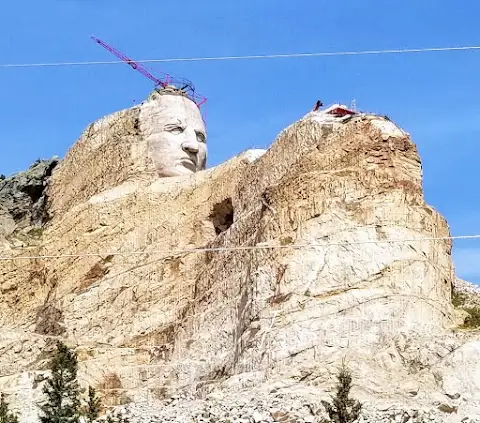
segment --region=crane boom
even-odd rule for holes
[[[156,77],[149,72],[140,64],[134,61],[122,53],[95,36],[91,36],[91,39],[108,51],[129,65],[130,67],[139,72],[149,79],[154,82],[156,90],[159,87],[166,88],[167,86],[171,86],[179,90],[194,102],[199,107],[206,102],[207,99],[196,93],[194,85],[189,81],[183,78],[174,78],[167,74],[163,73],[161,74],[164,75],[163,79]]]
[[[101,40],[94,36],[90,38],[120,59],[125,62],[135,70],[136,70],[154,82],[156,86],[160,86],[164,87],[168,85],[168,74],[165,82],[161,80],[157,78],[150,73],[143,67],[139,64],[129,58],[111,46],[110,46]]]

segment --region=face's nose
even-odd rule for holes
[[[197,154],[199,151],[200,146],[198,141],[189,139],[189,140],[183,142],[182,145],[182,149],[186,152],[192,154]]]

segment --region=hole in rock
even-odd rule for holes
[[[217,235],[225,231],[233,224],[234,218],[234,211],[231,198],[228,198],[223,201],[214,205],[211,212],[209,217],[213,224]]]

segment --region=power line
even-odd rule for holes
[[[104,252],[90,253],[64,254],[38,255],[10,257],[6,256],[0,256],[0,261],[28,260],[43,259],[70,258],[98,257],[113,256],[146,255],[155,255],[159,254],[166,255],[173,255],[203,252],[218,252],[239,251],[272,249],[281,249],[314,248],[334,246],[362,245],[369,244],[402,243],[430,241],[480,239],[480,234],[475,235],[450,236],[440,237],[431,237],[404,239],[368,240],[363,241],[341,242],[312,243],[306,244],[265,245],[222,247],[204,247],[184,249],[157,250],[149,251]]]
[[[392,54],[422,53],[429,52],[464,51],[480,50],[480,46],[462,46],[458,47],[446,47],[399,49],[371,50],[355,51],[322,52],[304,53],[268,54],[258,55],[228,56],[195,57],[181,58],[147,59],[139,60],[135,60],[136,63],[154,63],[177,62],[225,61],[232,60],[280,59],[278,58],[295,58],[318,57],[343,56],[377,55]],[[22,68],[45,67],[82,66],[122,64],[126,62],[121,61],[83,61],[81,62],[62,62],[38,63],[0,64],[0,68]]]

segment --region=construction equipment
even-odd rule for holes
[[[145,69],[141,64],[137,63],[122,53],[98,38],[92,35],[91,39],[123,61],[131,67],[149,79],[154,82],[156,90],[166,89],[170,87],[181,91],[199,107],[206,102],[206,98],[199,95],[195,92],[195,88],[191,81],[181,78],[175,78],[168,74],[162,73],[163,78],[158,78]]]
[[[348,115],[352,116],[358,114],[354,111],[350,110],[343,106],[339,105],[335,105],[325,112],[332,115],[336,117],[344,117]]]
[[[315,105],[313,109],[313,111],[318,111],[320,108],[321,106],[322,108],[323,104],[321,100],[318,100]]]

